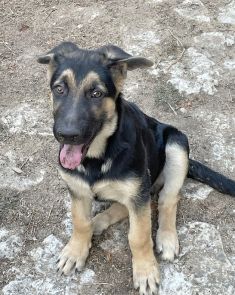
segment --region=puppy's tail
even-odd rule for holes
[[[233,196],[235,196],[235,181],[234,181],[219,173],[214,171],[201,163],[191,159],[189,159],[189,166],[188,177],[196,180],[206,184],[210,186],[220,192],[226,194]]]

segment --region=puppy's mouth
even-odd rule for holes
[[[83,161],[86,156],[87,153],[90,146],[97,135],[101,127],[101,123],[99,126],[97,123],[97,128],[91,132],[90,136],[82,143],[78,141],[72,142],[61,141],[57,138],[60,144],[59,159],[60,163],[64,168],[72,170],[76,169]]]
[[[82,162],[86,155],[90,144],[78,144],[80,145],[74,144],[63,144],[60,150],[59,156],[61,165],[65,168],[68,169],[73,170],[77,168]]]

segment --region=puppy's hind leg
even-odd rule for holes
[[[159,194],[158,209],[159,213],[158,218],[159,228],[157,232],[156,243],[158,252],[162,252],[162,258],[165,260],[173,261],[175,255],[177,256],[179,252],[179,245],[178,238],[176,230],[176,219],[177,203],[179,199],[178,195],[188,171],[188,154],[187,147],[181,145],[175,142],[170,141],[166,146],[166,160],[165,165],[163,169],[164,185]]]
[[[128,216],[128,212],[127,208],[123,205],[118,203],[114,203],[106,210],[96,215],[93,219],[93,232],[95,235],[99,235],[100,234],[110,226],[124,219]]]

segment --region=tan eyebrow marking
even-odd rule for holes
[[[59,84],[61,81],[65,80],[67,83],[70,89],[74,89],[75,91],[76,87],[76,80],[74,72],[70,69],[66,69],[66,70],[62,72],[62,73],[59,77],[54,83],[55,84]]]
[[[104,84],[100,79],[99,75],[96,73],[92,71],[88,73],[85,77],[80,83],[78,86],[77,83],[74,72],[73,73],[72,69],[67,69],[63,71],[59,77],[54,83],[55,84],[53,85],[58,84],[65,80],[68,85],[69,89],[75,91],[73,92],[78,92],[85,88],[89,88],[95,81],[97,83],[97,87],[98,87],[104,92],[108,91],[107,90]]]
[[[90,72],[89,72],[81,82],[79,86],[79,90],[85,88],[85,87],[89,87],[92,83],[97,82],[98,85],[97,85],[101,90],[105,92],[106,90],[107,92],[107,90],[104,84],[100,79],[99,75],[93,71],[92,71]]]

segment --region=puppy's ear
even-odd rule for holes
[[[72,54],[79,49],[74,43],[70,42],[64,42],[60,44],[47,53],[43,55],[38,56],[37,61],[41,64],[46,64],[48,65],[47,72],[47,78],[50,83],[50,81],[59,63],[63,61],[64,57],[68,56]]]
[[[52,50],[47,53],[43,55],[40,55],[37,59],[38,62],[42,64],[50,64],[55,63],[58,58],[59,57],[68,55],[79,49],[74,43],[70,42],[62,42],[62,43],[52,49]]]
[[[102,53],[103,53],[105,59],[107,63],[107,66],[110,67],[119,65],[126,64],[126,69],[129,70],[134,70],[138,68],[145,68],[153,66],[153,62],[146,58],[142,57],[135,57],[125,52],[125,51],[118,47],[113,45],[109,45],[101,47],[97,50]]]
[[[153,66],[154,63],[150,60],[146,58],[142,57],[129,57],[129,58],[118,61],[118,63],[126,63],[127,65],[127,70],[131,70],[130,71],[134,70],[138,68],[147,68]]]
[[[48,54],[38,56],[37,58],[37,62],[41,64],[47,64],[51,63],[54,59],[54,54],[52,53],[46,53]]]
[[[113,45],[109,45],[101,47],[97,51],[102,55],[104,62],[104,63],[110,70],[113,80],[114,83],[118,92],[122,91],[125,77],[126,78],[128,69],[129,70],[134,70],[138,68],[142,68],[151,67],[153,64],[153,62],[145,58],[141,57],[134,57],[118,47]]]

